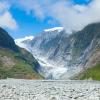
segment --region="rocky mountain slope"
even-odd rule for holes
[[[41,34],[37,36],[33,39],[29,41],[28,40],[20,42],[27,45],[27,47],[22,46],[25,48],[29,48],[28,50],[35,56],[41,65],[41,67],[38,71],[43,74],[46,78],[63,79],[67,79],[72,77],[76,75],[81,72],[82,73],[87,71],[87,69],[92,67],[95,66],[100,63],[100,56],[99,58],[100,50],[100,23],[95,23],[87,26],[82,30],[78,32],[74,32],[74,33],[70,35],[67,33],[66,33],[64,29],[60,27],[61,28],[56,28],[50,29],[46,31],[44,30]],[[88,78],[91,77],[93,76],[89,76]],[[16,43],[17,45],[17,40]],[[27,43],[29,44],[26,44]]]
[[[0,27],[0,47],[7,48],[11,49],[11,50],[19,52],[18,51],[18,47],[16,46],[14,41],[12,37],[10,37],[8,33],[3,29]]]
[[[10,36],[9,35],[4,29],[0,28],[0,79],[9,78],[17,78],[32,79],[41,79],[42,77],[35,71],[36,67],[40,66],[39,65],[35,58],[27,51],[26,50],[21,48],[17,46],[16,45],[12,37]]]

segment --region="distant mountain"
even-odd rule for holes
[[[47,78],[58,79],[65,79],[72,78],[76,76],[77,79],[83,79],[92,77],[94,79],[98,79],[96,78],[95,78],[91,75],[87,77],[86,76],[87,71],[90,73],[88,69],[88,68],[92,70],[93,66],[97,66],[100,62],[100,55],[99,57],[100,51],[100,23],[94,23],[96,24],[91,24],[87,26],[82,30],[78,32],[76,32],[70,35],[65,32],[64,28],[56,28],[45,30],[39,35],[35,37],[30,41],[29,41],[27,40],[23,42],[22,40],[21,44],[22,42],[25,46],[26,45],[28,46],[23,48],[25,48],[29,47],[29,50],[35,57],[39,62],[41,65],[41,66],[40,70],[37,70],[41,73]],[[77,77],[77,74],[81,73],[83,74],[80,76],[84,76],[84,78],[82,77]],[[97,74],[99,75],[95,77],[100,77],[100,74]],[[97,71],[98,69],[98,67],[97,67]],[[28,41],[28,45],[27,42],[27,41]]]
[[[39,65],[35,58],[27,51],[26,50],[21,48],[16,45],[13,39],[4,29],[0,28],[0,79],[5,78],[21,78],[26,79],[24,78],[29,79],[40,79],[43,77],[39,75],[36,71],[36,67],[40,66]]]

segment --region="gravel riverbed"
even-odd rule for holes
[[[100,82],[96,81],[78,81],[58,80],[27,80],[12,79],[9,79],[5,80],[0,80],[0,100],[100,100]]]

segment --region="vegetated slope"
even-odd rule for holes
[[[29,52],[24,49],[20,48],[17,46],[16,46],[14,41],[13,38],[11,38],[7,32],[1,28],[0,29],[0,76],[1,80],[3,78],[14,78],[29,79],[40,79],[43,77],[41,76],[35,71],[36,67],[40,66],[39,65],[37,61],[35,59]]]
[[[74,79],[81,79],[79,80],[89,79],[96,80],[100,80],[100,48],[98,45],[98,47],[88,61],[84,68],[85,69],[73,78]],[[87,68],[87,66],[88,66],[88,67]]]

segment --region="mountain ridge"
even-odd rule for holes
[[[87,63],[89,63],[89,61],[92,56],[97,48],[100,49],[100,23],[94,23],[87,26],[83,29],[82,30],[69,35],[64,30],[59,32],[56,31],[52,32],[43,32],[39,35],[35,37],[34,38],[33,40],[29,42],[28,46],[30,46],[30,51],[35,57],[35,58],[39,59],[40,63],[45,61],[45,63],[47,62],[48,64],[46,65],[50,64],[50,66],[48,67],[42,67],[41,66],[42,70],[46,70],[42,73],[46,74],[46,77],[57,79],[67,79],[87,68],[90,67]],[[65,68],[66,71],[63,73],[62,73],[55,71],[60,68]],[[25,44],[25,40],[24,43],[22,44]],[[56,76],[55,74],[56,72]],[[86,66],[87,65],[89,66]],[[48,73],[50,74],[47,74]]]
[[[2,28],[0,28],[0,79],[9,78],[16,78],[20,79],[18,78],[24,79],[22,78],[26,79],[24,78],[29,79],[42,79],[43,77],[37,73],[35,69],[36,69],[37,66],[39,66],[38,62],[36,60],[29,52],[24,49],[21,48],[16,45],[12,37]]]

